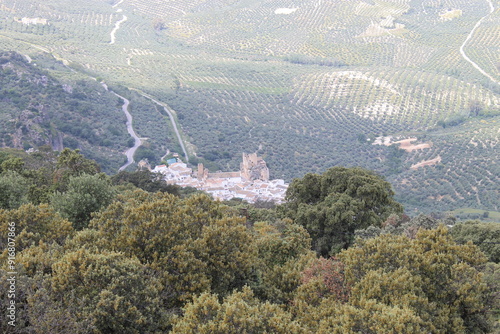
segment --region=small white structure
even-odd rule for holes
[[[287,15],[291,14],[299,9],[297,8],[277,8],[274,13],[278,15]]]
[[[23,24],[28,25],[34,24],[33,25],[39,24],[46,25],[48,24],[48,20],[47,19],[39,18],[30,18],[24,17],[19,21]]]

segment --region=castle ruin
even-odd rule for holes
[[[255,153],[243,153],[242,155],[243,159],[240,165],[240,172],[225,172],[209,173],[208,169],[204,167],[202,163],[199,163],[198,166],[196,176],[198,180],[203,181],[212,178],[237,178],[241,177],[242,180],[247,181],[259,180],[264,181],[269,181],[269,170],[265,161]]]
[[[256,153],[247,154],[243,152],[243,160],[240,166],[240,171],[242,179],[250,181],[251,180],[256,180],[269,181],[269,170],[266,163],[262,158],[263,157],[258,157]]]
[[[247,201],[253,203],[258,200],[271,201],[278,203],[282,203],[285,197],[288,186],[282,179],[273,180],[269,180],[269,170],[264,160],[255,153],[247,154],[243,152],[243,159],[240,165],[240,171],[234,172],[221,172],[211,173],[200,163],[194,171],[185,164],[181,162],[169,163],[169,166],[164,165],[156,166],[153,172],[159,173],[163,174],[163,179],[169,184],[176,184],[182,186],[189,186],[207,192],[215,198],[221,200],[229,200],[233,198],[239,198]]]

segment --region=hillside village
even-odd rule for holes
[[[185,187],[192,187],[206,192],[212,195],[215,199],[224,200],[229,200],[233,198],[240,198],[251,203],[258,201],[272,201],[279,204],[283,202],[288,185],[281,179],[269,180],[269,170],[265,161],[255,153],[248,154],[243,153],[239,171],[235,172],[224,172],[210,173],[200,162],[196,171],[189,167],[184,163],[176,160],[168,165],[160,165],[155,167],[152,172],[163,174],[164,178],[168,184],[174,184]]]

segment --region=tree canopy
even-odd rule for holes
[[[56,154],[41,151],[18,159],[0,154],[0,180],[9,180],[10,191],[2,194],[8,200],[0,212],[0,234],[16,239],[0,238],[0,313],[7,314],[10,272],[16,271],[16,328],[0,321],[0,332],[85,334],[124,333],[427,333],[485,333],[498,327],[499,292],[499,269],[497,258],[495,243],[499,225],[477,222],[455,223],[453,218],[438,220],[422,215],[411,218],[402,214],[401,206],[393,200],[390,185],[372,172],[354,168],[334,168],[321,175],[309,174],[292,184],[285,204],[277,207],[264,203],[251,204],[236,200],[225,202],[216,201],[205,194],[180,190],[170,194],[164,185],[157,186],[147,173],[121,174],[115,186],[107,175],[96,173],[92,163],[71,163],[82,160],[78,152],[66,151],[67,163],[56,165]],[[16,192],[15,180],[27,183],[27,190]],[[14,269],[6,266],[15,249]],[[42,168],[39,173],[31,169],[40,164]],[[40,162],[44,156],[49,162]]]
[[[323,256],[333,255],[342,249],[346,249],[353,243],[355,230],[374,225],[379,226],[392,213],[402,213],[403,207],[393,199],[394,193],[390,184],[381,177],[370,171],[360,168],[333,167],[321,175],[313,174],[307,174],[301,179],[294,179],[287,190],[286,197],[287,203],[280,207],[282,215],[292,219],[297,223],[305,227],[313,240],[313,249]]]
[[[91,218],[92,213],[108,206],[115,196],[115,191],[112,187],[109,178],[103,174],[90,175],[84,174],[79,176],[70,176],[68,183],[68,190],[64,193],[57,192],[52,195],[51,199],[51,203],[55,209],[59,211],[63,216],[73,222],[76,229],[81,229],[87,225]]]
[[[482,250],[491,262],[500,263],[500,224],[492,223],[485,223],[478,221],[467,221],[455,225],[451,230],[451,234],[458,243],[465,243],[469,241],[473,242],[476,245]]]
[[[309,277],[299,289],[294,303],[298,317],[308,326],[311,332],[324,333],[487,333],[489,328],[485,317],[487,285],[482,281],[481,269],[485,262],[485,258],[475,245],[459,245],[454,242],[444,226],[431,230],[421,230],[414,239],[387,234],[363,241],[339,254],[337,259],[328,260],[324,259],[305,272]]]

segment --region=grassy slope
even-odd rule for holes
[[[500,182],[494,161],[498,161],[499,86],[490,82],[461,57],[458,49],[477,21],[488,13],[488,3],[482,0],[416,1],[294,1],[222,0],[202,1],[174,0],[157,4],[147,0],[129,0],[116,7],[110,2],[93,0],[81,5],[52,0],[40,4],[32,0],[4,1],[0,35],[0,47],[17,49],[28,54],[44,52],[26,43],[38,45],[79,68],[113,83],[140,89],[171,105],[176,111],[193,155],[219,157],[214,168],[233,169],[238,167],[241,151],[259,151],[270,165],[273,177],[297,178],[307,172],[320,172],[333,165],[359,165],[376,170],[389,178],[408,210],[441,211],[469,207],[485,210],[498,210],[496,201]],[[498,10],[483,22],[465,49],[468,55],[490,74],[500,80],[497,66],[500,61],[497,41],[500,14]],[[159,156],[174,145],[174,140],[154,135],[171,132],[167,121],[162,122],[154,108],[141,101],[136,107],[143,129],[154,123],[152,149]],[[390,148],[359,142],[358,137],[374,138],[381,135],[396,135],[407,138],[417,135],[418,142],[431,142],[431,148],[404,154],[395,159]],[[26,26],[15,21],[15,17],[40,17],[49,19],[49,25]],[[469,118],[468,109],[474,100],[490,115]],[[439,165],[412,170],[409,166],[438,157],[442,158]],[[109,44],[111,29],[124,15],[128,18],[117,32],[115,44]],[[439,18],[448,8],[462,11],[448,22]],[[317,65],[325,59],[348,65],[340,67]],[[461,124],[443,129],[437,122],[450,122],[461,118]],[[298,8],[289,15],[274,14],[277,8]],[[307,65],[285,61],[297,56]]]

